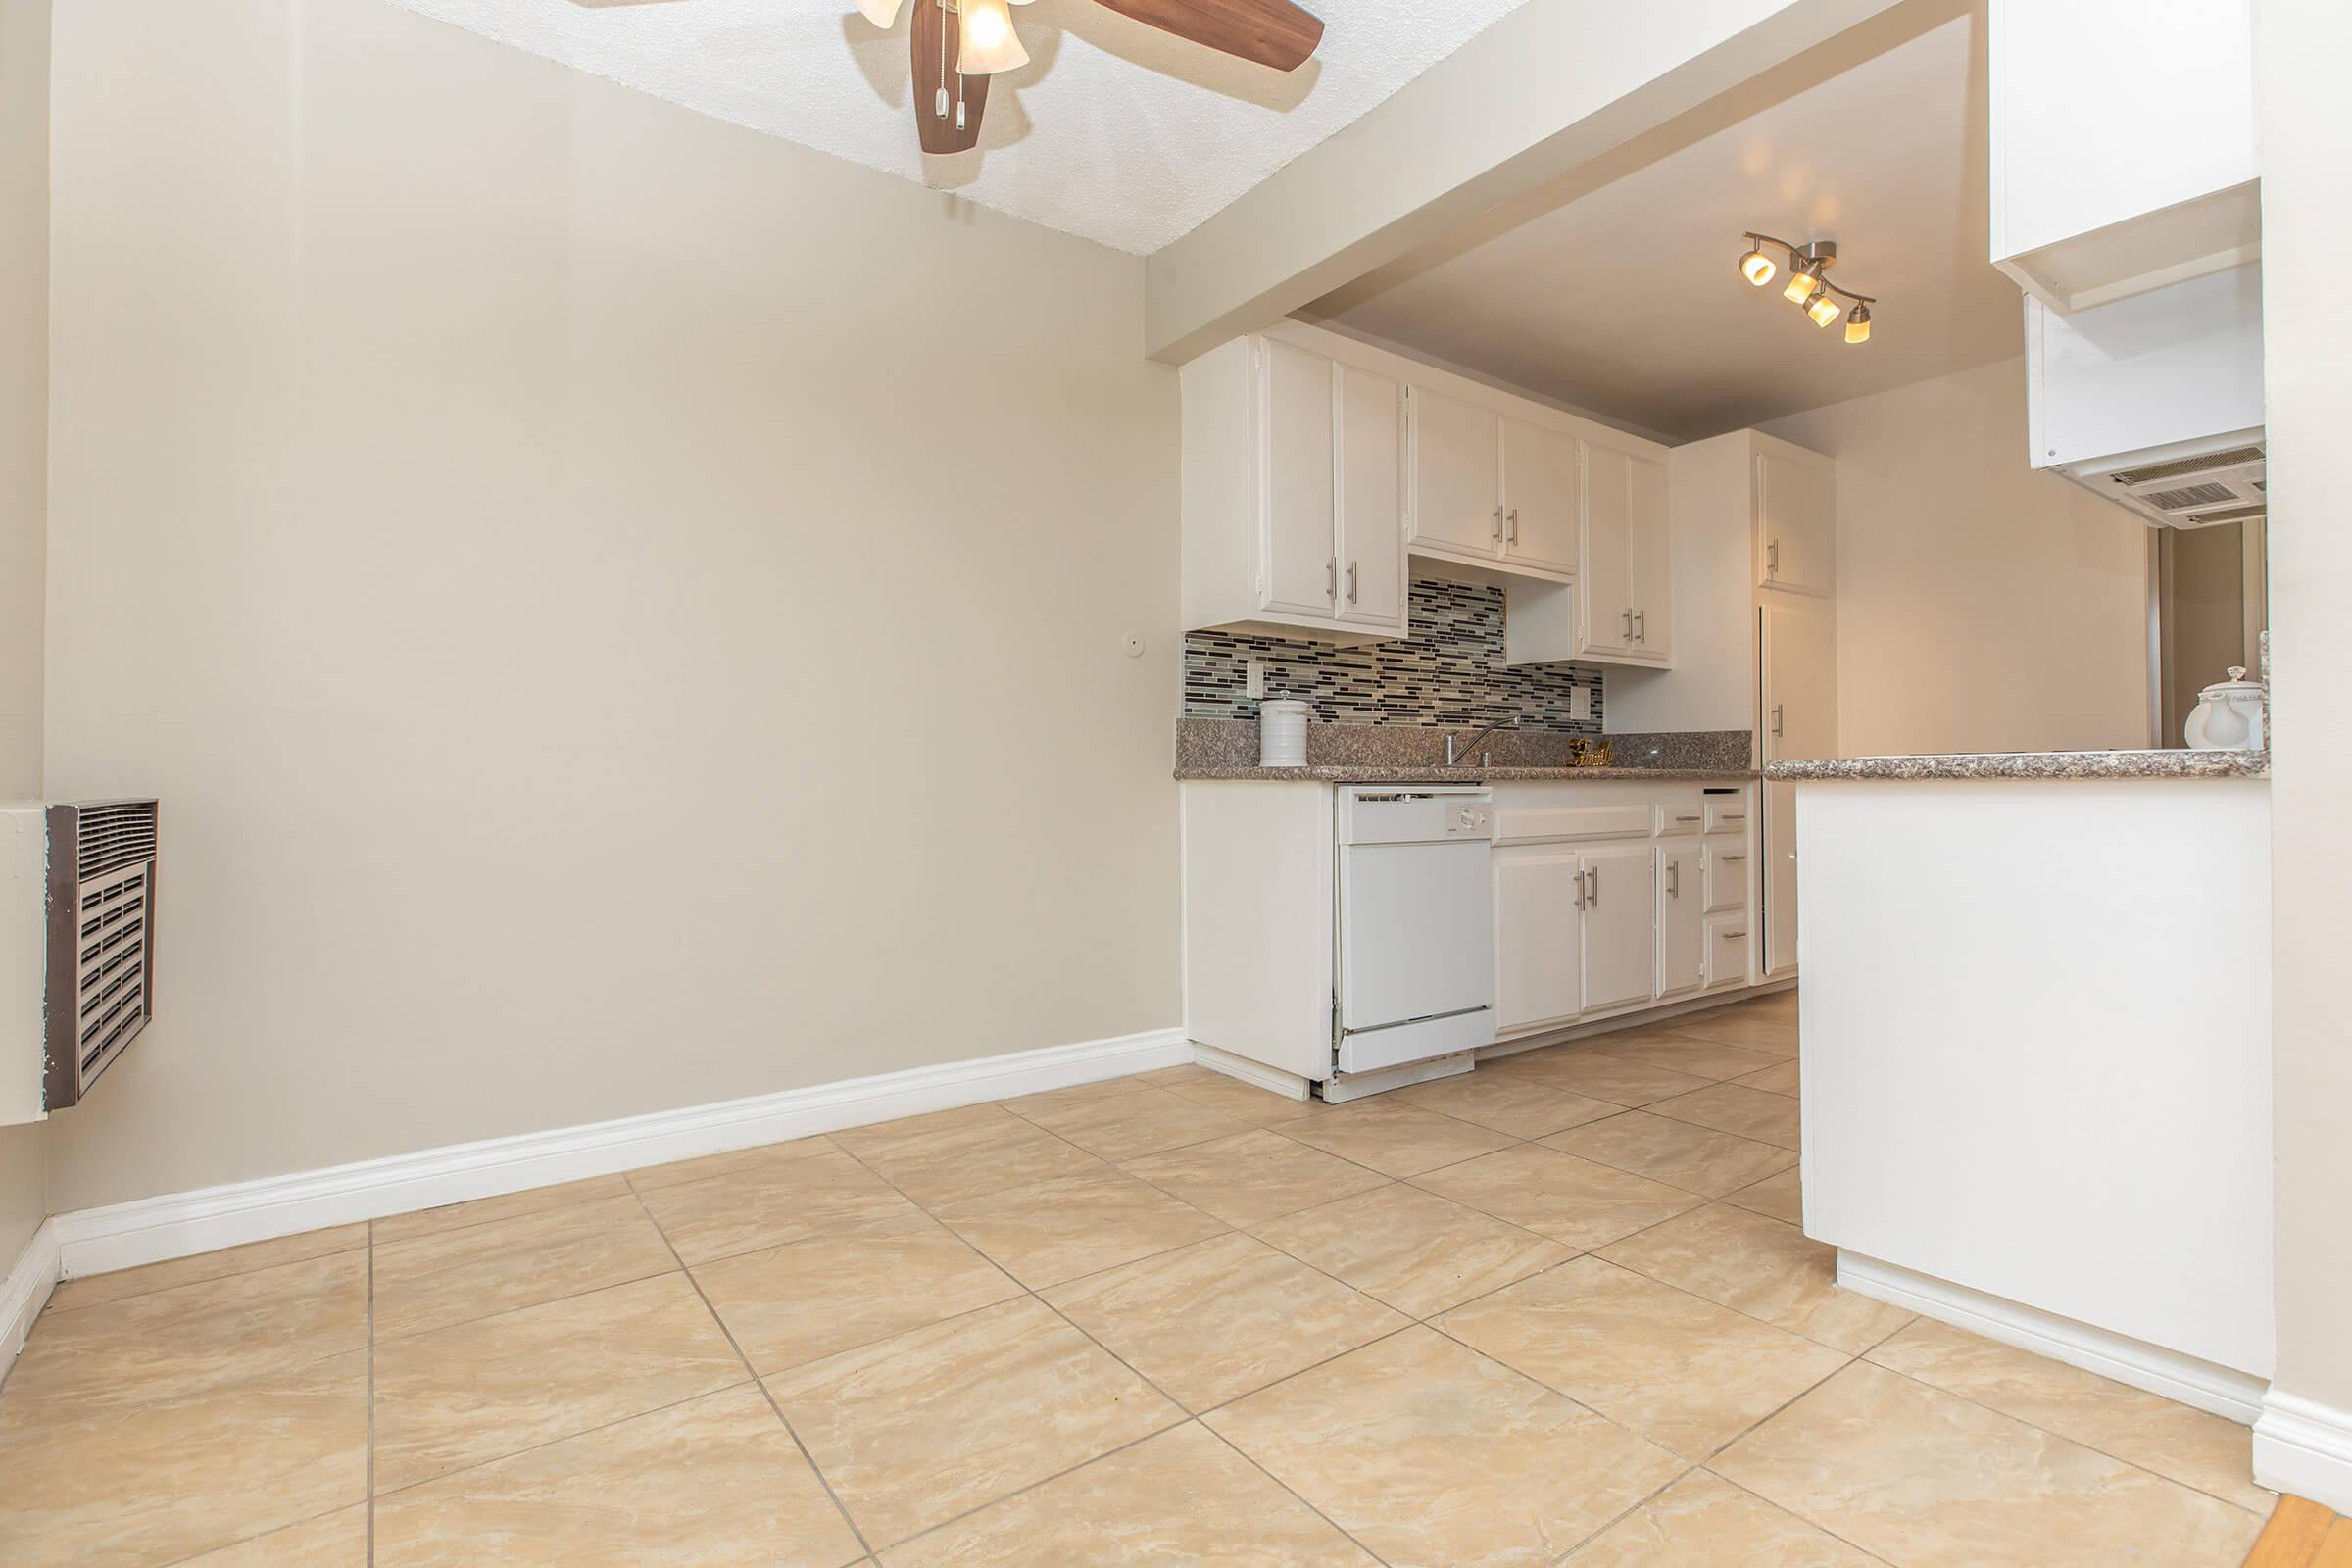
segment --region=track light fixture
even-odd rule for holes
[[[1827,327],[1842,315],[1846,320],[1845,341],[1852,345],[1869,341],[1874,297],[1859,294],[1831,283],[1826,274],[1838,257],[1835,240],[1820,239],[1798,245],[1751,230],[1741,237],[1749,243],[1738,262],[1741,276],[1751,285],[1762,288],[1773,281],[1779,270],[1765,247],[1776,247],[1787,254],[1788,274],[1783,297],[1800,307],[1816,327]]]

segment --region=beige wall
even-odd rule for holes
[[[2013,360],[1773,421],[1766,431],[1837,459],[1839,744],[1845,755],[2126,747],[2147,745],[2146,529],[2128,514],[2057,477],[2029,469],[2026,453],[2026,382],[2023,361]]]
[[[1180,1022],[1174,784],[1177,416],[1174,372],[1141,359],[1142,263],[638,95],[371,0],[117,0],[57,15],[54,403],[48,780],[59,795],[152,789],[165,801],[157,1022],[55,1139],[59,1209],[974,1056],[1172,1026]]]
[[[41,786],[42,591],[46,486],[47,272],[49,0],[0,0],[0,799],[37,797]],[[45,1214],[45,1125],[0,1127],[0,1276],[5,1274]]]
[[[2352,831],[2343,811],[2352,784],[2352,479],[2341,455],[2352,417],[2352,303],[2342,287],[2342,258],[2352,250],[2352,212],[2342,200],[2342,171],[2352,160],[2352,117],[2344,113],[2338,66],[2352,51],[2352,13],[2334,0],[2261,0],[2257,56],[2264,165],[2265,369],[2270,495],[2269,561],[2274,691],[2273,933],[2278,1391],[2331,1405],[2338,1421],[2352,1424],[2352,1148],[2344,1133],[2352,1105],[2352,1013],[2345,1008],[2339,965],[2345,922],[2344,889],[2352,883]],[[2352,1485],[2322,1500],[2352,1511]]]

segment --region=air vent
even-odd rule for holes
[[[0,928],[37,938],[29,964],[0,963],[0,1122],[74,1106],[144,1030],[154,1011],[158,806],[154,800],[111,800],[84,804],[27,803],[0,804],[0,898],[25,901],[16,907],[0,906]]]
[[[153,859],[156,851],[157,808],[153,801],[108,802],[77,808],[77,870],[79,878],[92,878],[132,863]]]
[[[2117,485],[2132,486],[2202,473],[2262,461],[2265,452],[2260,446],[2247,446],[2196,457],[2150,465],[2136,468],[2114,470],[2107,475]]]
[[[2193,514],[2182,519],[2188,526],[2200,526],[2245,520],[2266,515],[2267,504],[2251,504]]]
[[[2199,507],[2211,507],[2237,499],[2235,492],[2227,486],[2209,483],[2142,494],[2139,499],[2147,505],[2168,513],[2180,512]]]

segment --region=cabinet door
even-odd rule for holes
[[[1642,844],[1584,851],[1586,906],[1582,929],[1585,1007],[1589,1010],[1651,999],[1653,991],[1657,879],[1653,846]]]
[[[1744,912],[1710,917],[1705,923],[1706,985],[1710,988],[1745,983],[1749,976],[1750,921]]]
[[[1721,842],[1711,842],[1704,847],[1703,858],[1705,911],[1710,914],[1738,910],[1746,905],[1749,859],[1744,840],[1727,838]]]
[[[1275,341],[1263,344],[1260,389],[1264,414],[1260,426],[1263,602],[1266,609],[1322,616],[1332,614],[1337,594],[1334,449],[1334,369],[1332,362]]]
[[[1338,366],[1337,379],[1340,619],[1401,627],[1404,618],[1403,465],[1402,388],[1397,381],[1345,366]]]
[[[1764,586],[1803,594],[1828,595],[1834,587],[1835,493],[1833,472],[1826,462],[1806,461],[1767,451],[1756,458],[1755,496],[1757,518],[1758,581]]]
[[[1409,392],[1411,488],[1410,538],[1418,544],[1449,554],[1493,558],[1501,552],[1502,518],[1499,489],[1499,415],[1415,386]]]
[[[1505,557],[1528,565],[1565,573],[1575,572],[1578,562],[1580,493],[1577,438],[1554,430],[1507,417],[1501,420],[1502,483]]]
[[[1668,663],[1672,659],[1673,615],[1673,547],[1667,470],[1662,463],[1629,458],[1628,549],[1629,599],[1635,613],[1633,653]]]
[[[1621,452],[1585,443],[1582,452],[1582,490],[1585,528],[1578,590],[1584,606],[1584,645],[1589,652],[1625,655],[1633,652],[1634,607],[1631,595],[1632,459]]]
[[[1579,854],[1550,847],[1494,850],[1492,859],[1495,959],[1496,1030],[1501,1034],[1572,1017],[1581,1010],[1580,934],[1583,866]]]
[[[1656,996],[1663,998],[1698,989],[1702,983],[1704,961],[1702,851],[1695,846],[1656,849],[1657,868],[1656,903],[1657,914]]]
[[[1827,610],[1795,606],[1766,606],[1760,613],[1762,753],[1766,761],[1837,756],[1837,684],[1835,621]],[[1768,781],[1763,786],[1765,878],[1764,973],[1769,978],[1793,969],[1797,958],[1796,844],[1793,784]]]

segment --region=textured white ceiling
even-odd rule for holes
[[[967,154],[929,158],[919,152],[909,101],[907,17],[885,35],[842,0],[394,0],[400,5],[686,107],[962,195],[976,202],[1132,253],[1148,254],[1179,237],[1300,154],[1351,122],[1525,0],[1307,0],[1328,26],[1316,59],[1289,74],[1239,62],[1135,23],[1089,0],[1038,0],[1014,13],[1031,64],[995,79],[979,147]]]
[[[1304,313],[1642,427],[1691,439],[1954,372],[2024,352],[2019,291],[1987,262],[1986,83],[1980,6],[1501,235],[1366,278]],[[1834,280],[1881,299],[1868,345],[1846,346],[1839,325],[1818,330],[1774,287],[1754,290],[1735,270],[1748,227],[1797,241],[1830,236],[1840,244]]]

